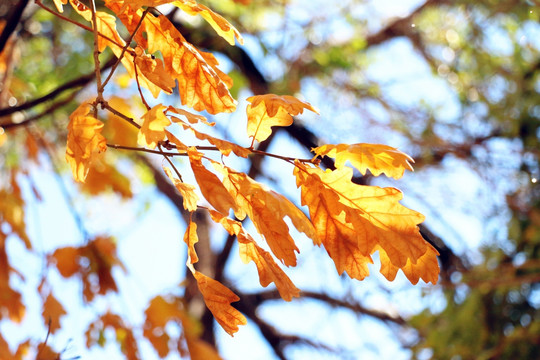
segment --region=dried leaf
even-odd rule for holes
[[[54,3],[57,9],[60,13],[63,13],[63,5],[67,4],[68,0],[53,0]]]
[[[191,220],[191,216],[184,236],[184,241],[188,247],[188,261],[191,265],[198,262],[198,256],[195,250],[195,245],[198,241],[197,231],[197,224]]]
[[[54,297],[51,292],[47,297],[43,305],[43,310],[42,315],[44,322],[46,326],[48,325],[50,320],[50,325],[49,330],[53,335],[56,331],[56,330],[60,329],[60,318],[67,314],[64,308],[60,302]]]
[[[173,89],[176,85],[176,83],[169,73],[165,70],[164,65],[162,60],[158,58],[154,58],[149,55],[144,53],[144,49],[139,46],[135,50],[136,55],[135,60],[135,64],[143,75],[151,82],[159,87],[167,93],[171,94]]]
[[[324,145],[311,150],[318,156],[328,156],[336,159],[335,166],[340,169],[345,166],[347,160],[364,175],[365,175],[368,168],[374,176],[379,176],[382,172],[387,176],[397,179],[401,178],[406,170],[414,171],[410,163],[415,161],[411,157],[395,148],[386,145],[361,143],[349,145],[347,144],[329,145]]]
[[[164,128],[171,124],[171,121],[165,116],[164,111],[166,108],[163,104],[159,104],[153,107],[142,116],[143,122],[138,134],[138,144],[153,149],[156,147],[159,142],[165,140],[166,136]]]
[[[212,27],[215,31],[231,45],[235,46],[235,37],[241,45],[243,43],[243,39],[238,30],[231,25],[227,20],[204,5],[198,3],[194,0],[180,0],[172,3],[190,15],[201,15]]]
[[[103,159],[98,159],[92,163],[87,176],[85,182],[81,184],[81,189],[86,192],[92,195],[96,195],[104,193],[108,191],[112,191],[124,198],[130,198],[134,195],[131,190],[131,184],[129,179],[117,170],[117,167],[111,165]]]
[[[318,114],[318,110],[311,106],[309,103],[301,101],[291,96],[286,95],[281,96],[270,94],[260,95],[247,98],[247,101],[251,103],[246,110],[248,118],[247,132],[249,136],[260,142],[266,140],[272,132],[271,126],[288,126],[292,124],[293,120],[292,116],[302,114],[304,109],[310,110]]]
[[[72,276],[79,271],[79,262],[80,252],[79,248],[72,247],[68,246],[70,247],[65,247],[56,249],[52,255],[53,260],[54,259],[57,268],[59,272],[63,277],[67,278]]]
[[[236,144],[228,141],[216,138],[207,134],[201,132],[189,125],[176,118],[172,117],[174,122],[180,122],[185,130],[190,130],[199,140],[203,140],[207,141],[216,147],[224,156],[229,156],[231,152],[240,157],[247,158],[251,154],[251,150],[247,149]]]
[[[106,151],[106,140],[101,134],[103,123],[89,114],[92,108],[88,102],[83,102],[70,116],[70,121],[68,125],[68,133],[65,159],[70,165],[75,181],[84,182],[88,173],[90,164],[95,158],[97,154]]]
[[[220,179],[213,173],[206,169],[201,160],[201,157],[190,151],[189,155],[191,166],[197,182],[204,197],[215,209],[224,214],[228,214],[230,209],[236,209],[237,207],[235,201],[224,186]]]
[[[103,131],[104,136],[112,143],[132,147],[137,147],[137,140],[138,132],[137,128],[122,118],[109,111],[107,114],[107,119]],[[107,100],[110,106],[121,113],[131,118],[135,118],[131,110],[131,106],[126,99],[121,98],[117,96],[113,96]]]
[[[208,277],[192,268],[190,268],[197,282],[199,289],[203,296],[206,305],[213,315],[216,320],[228,334],[232,336],[239,330],[238,326],[247,324],[247,320],[240,312],[230,305],[231,302],[236,302],[240,298],[224,285],[217,281]]]
[[[195,192],[195,186],[182,182],[178,179],[174,178],[169,168],[163,167],[164,171],[173,183],[182,196],[183,198],[183,205],[185,209],[191,212],[197,210],[197,204],[199,199],[197,194]]]
[[[339,273],[346,271],[350,276],[362,280],[367,274],[366,264],[372,262],[370,255],[380,247],[387,255],[393,266],[404,269],[408,261],[414,264],[428,251],[428,245],[419,233],[418,224],[424,220],[424,216],[403,206],[399,202],[402,198],[401,192],[394,188],[384,188],[352,184],[352,168],[344,168],[333,171],[322,171],[321,169],[308,167],[300,162],[296,162],[295,175],[297,179],[297,184],[301,189],[302,203],[308,206],[313,224],[323,244],[334,262]]]
[[[285,273],[276,263],[271,254],[260,247],[244,229],[240,222],[230,219],[215,211],[210,212],[213,221],[219,223],[232,235],[236,235],[238,240],[240,256],[244,263],[254,262],[257,268],[261,285],[265,287],[274,282],[282,298],[287,301],[291,301],[293,297],[299,297],[300,291]]]
[[[274,255],[287,266],[296,266],[296,257],[295,253],[298,249],[289,233],[289,229],[283,218],[289,217],[297,229],[305,234],[316,242],[318,241],[312,224],[302,211],[283,196],[271,190],[242,173],[238,173],[214,162],[215,168],[224,175],[223,183],[236,202],[239,210],[234,212],[239,219],[244,219],[247,214],[259,233],[263,235]]]
[[[228,91],[227,83],[221,79],[213,63],[208,63],[203,56],[194,46],[187,42],[181,34],[165,16],[161,15],[157,17],[152,14],[148,13],[145,18],[140,29],[135,37],[137,43],[148,51],[148,53],[153,54],[159,51],[162,55],[165,68],[172,78],[177,80],[182,104],[193,108],[197,111],[205,110],[212,114],[224,112],[233,112],[236,108],[236,102]],[[119,18],[130,32],[133,32],[141,17],[142,13],[141,9],[134,11],[126,7],[125,13],[120,13],[122,6],[122,1],[109,1],[105,5],[118,14]]]
[[[436,284],[438,280],[439,268],[437,257],[440,254],[429,244],[427,244],[427,251],[414,263],[409,259],[404,267],[400,268],[412,284],[416,285],[421,278],[426,283],[431,282],[432,284]],[[393,265],[384,251],[379,248],[379,254],[381,261],[381,267],[380,272],[390,281],[394,280],[399,268]]]

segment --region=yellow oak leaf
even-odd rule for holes
[[[176,149],[179,153],[186,153],[188,148],[188,146],[183,143],[175,136],[171,133],[169,131],[165,130],[166,137],[169,142],[175,145]]]
[[[84,182],[88,173],[89,167],[91,163],[98,153],[106,151],[106,140],[101,134],[104,124],[92,116],[90,112],[92,108],[88,102],[83,102],[70,116],[70,121],[68,125],[68,131],[66,153],[66,161],[70,164],[73,175],[76,181]]]
[[[243,262],[247,264],[251,261],[255,262],[259,276],[260,282],[263,287],[267,287],[272,282],[274,282],[282,298],[287,301],[291,301],[293,297],[299,297],[300,291],[285,273],[276,263],[270,253],[261,248],[245,230],[242,226],[240,222],[230,219],[217,212],[211,211],[211,217],[215,222],[219,223],[232,235],[236,235],[238,240],[240,256]]]
[[[194,114],[185,110],[170,106],[167,108],[167,112],[172,112],[179,115],[184,116],[188,121],[191,124],[203,123],[209,126],[215,126],[215,122],[208,122],[206,118],[202,115]]]
[[[111,165],[103,159],[98,159],[92,163],[85,182],[80,184],[83,191],[89,193],[87,194],[96,195],[101,194],[111,190],[117,194],[124,198],[130,198],[134,195],[131,190],[131,184],[129,179],[124,175],[118,171],[117,167]]]
[[[182,196],[183,198],[183,205],[185,209],[191,212],[197,210],[197,205],[199,198],[195,191],[195,186],[183,182],[173,176],[169,168],[163,167],[164,171],[173,183]]]
[[[192,264],[197,263],[199,259],[195,249],[195,245],[198,241],[197,231],[197,223],[193,222],[190,215],[190,219],[183,239],[186,244],[187,244],[188,248],[188,262]]]
[[[272,132],[271,126],[288,126],[292,124],[293,120],[292,116],[302,114],[304,109],[310,110],[318,114],[318,110],[313,107],[308,103],[297,99],[294,97],[286,95],[281,96],[272,94],[260,95],[247,98],[247,101],[252,103],[248,105],[246,110],[248,119],[247,128],[248,137],[249,136],[260,142],[268,138]]]
[[[171,121],[165,116],[164,111],[166,108],[163,104],[159,104],[153,107],[142,116],[143,122],[138,134],[138,144],[153,149],[156,147],[159,142],[165,140],[166,136],[164,128],[171,124]]]
[[[135,64],[143,75],[151,82],[159,87],[167,93],[171,94],[173,89],[176,85],[176,83],[169,73],[165,70],[164,65],[162,60],[158,58],[154,58],[149,55],[144,53],[144,50],[139,45],[135,50],[136,55],[135,60]]]
[[[122,54],[125,42],[119,34],[116,28],[116,17],[110,14],[100,11],[96,11],[96,20],[98,32],[103,36],[98,36],[98,46],[100,53],[108,46],[118,59]],[[149,90],[156,99],[162,89],[147,78],[140,69],[135,70],[135,58],[131,50],[123,53],[121,61],[131,78],[135,78],[137,73],[138,83],[143,87]],[[73,8],[86,20],[92,23],[92,12],[86,5],[77,0],[69,0]]]
[[[201,15],[212,27],[215,31],[231,45],[235,46],[235,37],[241,45],[243,43],[243,39],[238,30],[220,15],[216,13],[204,5],[198,3],[194,0],[181,0],[173,2],[173,4],[181,9],[189,15]]]
[[[56,331],[56,330],[60,329],[60,318],[67,314],[67,313],[61,303],[50,293],[47,297],[43,305],[43,310],[42,315],[44,322],[46,326],[50,323],[49,330],[53,335]]]
[[[148,13],[135,37],[136,42],[148,51],[148,53],[153,54],[159,51],[162,55],[165,69],[173,79],[177,80],[182,104],[193,108],[197,111],[206,111],[212,114],[224,112],[233,112],[236,108],[236,102],[229,92],[227,84],[219,75],[214,64],[217,60],[210,63],[204,57],[194,46],[187,42],[183,36],[165,16],[161,15],[157,17],[152,14]],[[130,32],[134,31],[142,15],[142,9],[134,11],[127,7],[124,13],[118,13],[122,7],[122,1],[114,1],[108,0],[105,5],[116,13],[122,22]]]
[[[188,151],[191,167],[194,174],[195,178],[204,197],[215,209],[224,214],[228,214],[230,208],[235,209],[238,208],[233,198],[216,175],[210,171],[202,164],[201,157],[192,151]]]
[[[195,270],[192,267],[190,268],[197,282],[199,290],[203,296],[206,305],[213,315],[216,320],[229,335],[234,336],[232,335],[238,331],[238,326],[247,324],[247,320],[240,312],[230,305],[231,303],[239,300],[240,298],[224,285],[217,281]]]
[[[315,241],[317,237],[312,224],[302,211],[283,196],[269,189],[265,186],[255,181],[245,174],[236,172],[217,163],[213,163],[216,169],[224,175],[223,183],[235,200],[239,210],[234,212],[239,219],[244,219],[247,214],[259,233],[263,235],[274,255],[287,266],[296,266],[296,257],[295,253],[298,249],[289,233],[289,229],[283,218],[289,217],[296,228]]]
[[[427,283],[431,282],[432,284],[436,284],[438,280],[439,268],[437,257],[440,254],[429,244],[427,244],[427,251],[414,263],[409,259],[404,267],[400,268],[413,285],[416,285],[420,279]],[[394,280],[399,268],[393,265],[384,250],[378,248],[381,264],[380,272],[390,281]]]
[[[361,143],[349,145],[350,144],[324,145],[311,150],[318,156],[328,156],[336,159],[335,165],[338,169],[344,167],[347,160],[364,175],[365,175],[368,168],[374,176],[378,176],[382,173],[390,177],[397,179],[401,178],[406,170],[414,171],[410,163],[415,161],[411,157],[395,148],[386,145]]]
[[[109,111],[107,113],[107,119],[103,131],[104,136],[111,142],[115,144],[132,147],[137,147],[137,136],[138,132],[137,128],[122,118]],[[132,112],[130,103],[126,99],[116,96],[111,96],[107,101],[110,106],[121,113],[131,118],[135,117]]]
[[[301,191],[302,204],[308,206],[311,218],[319,237],[333,260],[339,273],[346,271],[352,278],[363,279],[367,274],[366,264],[372,262],[370,255],[380,247],[387,255],[393,266],[403,269],[409,260],[414,265],[428,250],[428,245],[421,236],[417,225],[424,220],[424,216],[401,205],[402,193],[394,188],[382,188],[374,186],[363,186],[352,183],[352,169],[347,167],[333,171],[324,171],[318,168],[314,168],[297,161],[294,173]]]

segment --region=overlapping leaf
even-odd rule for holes
[[[238,240],[240,255],[243,262],[247,264],[251,261],[255,263],[258,272],[261,285],[265,287],[274,282],[282,298],[287,301],[291,301],[293,297],[299,297],[300,291],[285,273],[276,263],[270,253],[261,248],[245,230],[242,226],[240,222],[230,219],[217,212],[211,211],[210,213],[213,220],[219,223],[232,235],[236,235]]]
[[[197,282],[199,289],[203,296],[206,305],[213,315],[216,320],[229,335],[234,336],[232,335],[239,330],[238,326],[247,324],[246,318],[230,304],[241,299],[224,285],[217,281],[197,271],[191,266],[190,268]]]
[[[197,224],[191,220],[191,216],[184,236],[184,241],[188,247],[188,262],[191,264],[197,263],[199,259],[197,254],[195,250],[195,245],[198,241],[197,230]]]
[[[135,78],[137,73],[138,83],[143,87],[149,90],[155,98],[160,94],[161,87],[148,80],[139,68],[139,70],[135,70],[135,56],[131,51],[127,51],[122,54],[122,50],[125,46],[125,42],[119,34],[116,28],[116,19],[113,15],[100,11],[96,11],[96,26],[98,31],[101,36],[98,36],[98,43],[99,51],[103,51],[108,46],[117,58],[122,55],[121,61],[128,72],[131,78]],[[85,5],[77,0],[70,0],[72,7],[87,21],[92,22],[92,11]]]
[[[292,124],[293,120],[292,116],[302,114],[304,109],[308,109],[318,114],[318,111],[308,103],[287,95],[280,96],[272,94],[253,96],[246,99],[251,103],[246,110],[248,119],[247,130],[248,136],[252,137],[259,142],[263,141],[271,135],[272,131],[271,126],[288,126]]]
[[[274,255],[287,266],[296,266],[296,257],[295,253],[298,249],[289,233],[289,229],[283,218],[289,217],[296,228],[315,241],[317,237],[312,224],[302,211],[283,196],[267,188],[243,173],[239,173],[218,164],[214,164],[217,170],[224,175],[223,183],[235,200],[239,209],[235,213],[239,219],[244,219],[247,214],[259,233],[263,235]]]
[[[365,176],[367,168],[373,175],[378,176],[383,173],[387,176],[397,179],[402,177],[405,170],[413,171],[411,164],[415,162],[411,157],[395,148],[386,145],[361,143],[349,145],[350,144],[324,145],[311,150],[318,156],[328,156],[336,159],[335,164],[336,168],[343,168],[347,160]]]
[[[404,268],[408,262],[415,265],[427,251],[429,246],[421,236],[417,225],[424,220],[424,216],[403,206],[399,202],[402,198],[401,192],[394,188],[383,188],[372,186],[363,186],[352,183],[352,169],[346,168],[325,172],[318,168],[311,168],[297,161],[294,173],[302,194],[302,204],[308,206],[312,221],[323,244],[334,261],[339,274],[346,270],[351,277],[362,279],[367,275],[366,264],[372,261],[370,255],[380,247],[386,254],[390,263],[396,268]],[[423,278],[432,278],[428,272],[433,268],[416,266],[417,271],[426,271]]]
[[[90,103],[84,102],[70,115],[70,121],[68,125],[68,131],[66,151],[66,160],[70,165],[75,181],[84,182],[88,173],[90,164],[97,154],[106,150],[106,140],[101,134],[103,123],[90,115],[91,107]]]
[[[197,210],[197,203],[199,199],[197,194],[195,192],[195,186],[182,182],[174,177],[171,172],[167,167],[163,167],[164,171],[173,183],[182,196],[183,198],[183,208],[191,212]]]
[[[159,142],[165,140],[166,136],[164,128],[171,124],[171,121],[165,116],[164,111],[166,108],[163,104],[159,104],[153,107],[142,116],[143,122],[138,134],[138,144],[153,149],[156,147]]]
[[[194,46],[187,42],[181,34],[165,16],[161,15],[157,17],[148,12],[135,38],[138,44],[153,54],[159,51],[162,55],[165,69],[170,76],[178,81],[179,91],[182,103],[199,111],[205,110],[212,114],[224,112],[233,112],[236,108],[236,102],[229,93],[227,82],[220,78],[216,68],[217,60],[210,54],[202,55]],[[129,7],[121,14],[122,1],[109,1],[105,4],[115,12],[130,32],[134,31],[142,16],[142,10],[133,11]],[[206,61],[209,57],[213,58],[212,62]]]

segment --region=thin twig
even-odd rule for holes
[[[165,158],[169,163],[179,178],[182,183],[183,181],[182,176],[176,167],[169,158],[169,157],[166,152],[163,151],[162,147],[158,142],[158,147],[159,151]]]
[[[105,109],[109,111],[115,115],[123,119],[138,129],[142,128],[139,124],[134,121],[134,119],[127,116],[110,106],[108,102],[102,100],[100,104],[101,104],[102,109]]]

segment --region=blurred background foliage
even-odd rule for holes
[[[290,305],[279,304],[237,281],[234,263],[228,262],[229,269],[214,269],[241,292],[254,295],[241,301],[239,307],[251,317],[259,314],[264,321],[242,331],[258,331],[279,358],[301,358],[307,354],[320,358],[369,358],[370,352],[381,355],[390,335],[399,342],[398,356],[426,359],[540,359],[540,127],[540,2],[531,0],[446,1],[288,0],[235,1],[210,0],[203,2],[236,25],[245,37],[245,47],[230,47],[201,21],[164,7],[189,41],[217,55],[223,68],[236,81],[232,93],[242,102],[249,94],[272,93],[302,96],[320,109],[321,117],[302,117],[293,127],[280,131],[261,147],[307,154],[309,147],[324,143],[385,143],[408,153],[416,160],[415,171],[399,183],[366,176],[357,181],[403,188],[406,204],[424,213],[427,219],[421,233],[441,251],[441,280],[437,286],[415,291],[399,279],[393,285],[375,276],[364,283],[345,281],[326,275],[317,280],[295,280],[301,289],[329,295],[323,302],[314,295],[311,300],[327,307],[343,307],[358,324],[356,330],[367,332],[373,324],[360,321],[365,316],[391,329],[384,338],[358,341],[354,336],[335,342],[317,334],[315,329],[292,328],[276,315]],[[92,34],[57,18],[28,2],[14,35],[1,55],[16,58],[0,71],[5,76],[0,91],[0,125],[5,129],[0,142],[2,204],[6,204],[15,168],[26,184],[33,184],[31,158],[50,171],[56,171],[70,202],[79,196],[62,162],[68,117],[85,93],[92,94],[91,80],[93,75]],[[143,214],[152,200],[139,189],[156,185],[167,196],[152,170],[152,163],[136,155],[111,151],[101,170],[101,180],[80,189],[89,193],[123,197]],[[294,185],[278,178],[273,162],[254,164],[256,176],[288,194],[294,194]],[[48,94],[72,80],[77,83],[49,101],[11,113],[11,109]],[[223,135],[237,140],[239,126],[232,115],[230,125],[221,119],[217,127]],[[134,90],[119,78],[109,94],[129,100]],[[127,130],[114,127],[109,122],[106,131],[120,144]],[[13,6],[0,5],[0,17],[8,22]],[[228,345],[206,333],[205,338],[228,351],[235,345]],[[297,302],[296,309],[309,317],[310,302]],[[87,217],[90,207],[77,206],[78,222]],[[393,314],[390,320],[379,312],[388,310],[376,303],[382,298]],[[25,198],[26,208],[39,199],[38,195]],[[337,314],[328,326],[341,327]],[[203,316],[199,319],[208,329],[213,327]],[[318,271],[332,270],[326,263]],[[25,266],[10,258],[14,267]],[[66,7],[66,16],[74,17]],[[329,278],[338,284],[328,285]]]

